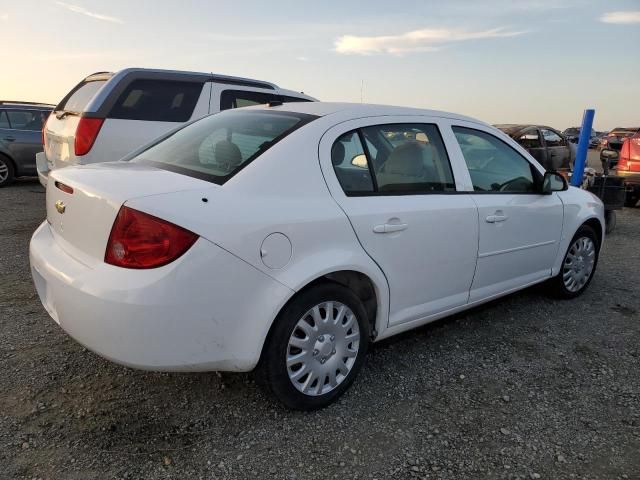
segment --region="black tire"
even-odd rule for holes
[[[9,158],[5,156],[0,154],[0,187],[6,186],[12,183],[15,177],[15,170],[14,166],[12,162]]]
[[[617,223],[617,215],[615,210],[606,210],[605,213],[605,232],[606,234],[610,234],[614,230]]]
[[[625,202],[624,203],[625,207],[627,207],[631,208],[635,207],[638,202],[638,196],[630,194],[627,194],[625,198]]]
[[[323,283],[302,291],[285,306],[276,319],[264,346],[261,359],[256,371],[258,383],[269,391],[279,400],[289,408],[306,411],[320,409],[332,403],[348,389],[356,377],[364,362],[368,347],[370,331],[365,309],[359,298],[350,290],[338,284],[332,283]],[[299,321],[315,306],[329,301],[342,303],[352,311],[359,327],[359,344],[355,358],[350,370],[334,388],[326,393],[313,396],[304,393],[296,388],[289,376],[286,362],[289,346],[289,341]],[[334,350],[329,361],[338,360]],[[308,362],[320,361],[319,359],[307,357]]]
[[[582,225],[577,231],[571,241],[563,258],[562,265],[559,273],[548,282],[548,287],[549,293],[558,298],[569,299],[574,298],[582,294],[588,287],[594,276],[597,266],[599,256],[600,240],[593,229],[587,225]],[[585,237],[591,240],[595,246],[593,267],[585,283],[578,289],[574,291],[568,288],[563,277],[568,256],[576,242],[580,239]]]

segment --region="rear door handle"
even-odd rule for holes
[[[486,222],[489,223],[494,223],[503,222],[507,220],[509,218],[505,215],[501,214],[496,214],[494,215],[490,215],[486,217]]]
[[[408,228],[408,224],[390,224],[386,223],[386,224],[375,225],[373,229],[374,233],[389,233],[402,231]]]
[[[9,141],[7,142],[11,142],[15,141],[15,137],[8,136],[10,137],[4,137],[4,140]]]

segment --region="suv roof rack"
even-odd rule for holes
[[[56,105],[40,102],[20,101],[4,100],[0,100],[0,105],[24,105],[35,106],[52,107],[52,108]]]

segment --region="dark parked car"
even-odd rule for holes
[[[522,146],[547,170],[563,171],[568,172],[571,168],[574,158],[573,150],[571,149],[567,140],[561,133],[551,127],[534,125],[520,124],[500,124],[495,126],[511,137]]]
[[[566,129],[562,133],[563,135],[569,142],[577,144],[579,140],[579,138],[581,127],[571,127]],[[597,148],[599,144],[600,140],[596,131],[592,127],[589,144],[589,148]]]
[[[0,101],[0,187],[8,184],[16,177],[37,175],[35,154],[42,151],[42,127],[54,105],[27,102],[7,101]]]

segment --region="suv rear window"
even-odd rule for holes
[[[133,158],[132,161],[146,163],[153,166],[209,181],[221,185],[272,146],[294,131],[317,117],[310,115],[290,112],[257,110],[253,111],[228,110],[223,112],[203,118],[178,130],[168,137]]]
[[[106,82],[106,80],[95,80],[97,81],[92,81],[81,84],[67,96],[67,98],[55,109],[69,112],[82,113],[88,104],[98,91]]]
[[[134,80],[117,99],[108,116],[110,118],[153,121],[176,122],[185,122],[190,119],[203,87],[203,82],[193,82],[157,80]]]

